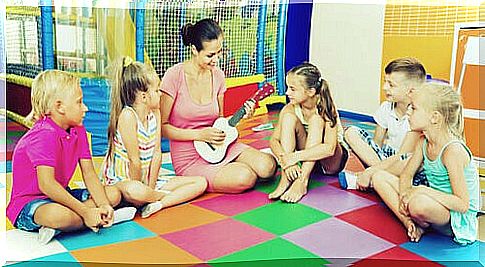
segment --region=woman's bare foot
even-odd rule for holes
[[[420,239],[423,234],[424,234],[425,230],[411,220],[410,219],[406,226],[407,230],[407,233],[410,239],[410,241],[415,242],[419,242]]]
[[[303,196],[307,194],[307,191],[308,181],[304,181],[303,179],[298,179],[293,182],[288,190],[282,195],[280,199],[287,202],[294,203],[300,201]]]
[[[280,198],[281,195],[283,195],[291,184],[291,182],[287,179],[286,175],[282,172],[280,180],[278,185],[274,191],[268,195],[268,198],[271,199],[276,199]]]

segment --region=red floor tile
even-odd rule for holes
[[[409,240],[405,229],[400,222],[389,209],[388,209],[383,205],[377,204],[372,206],[367,207],[353,211],[337,216],[340,219],[352,224],[373,234],[395,244],[401,244]]]

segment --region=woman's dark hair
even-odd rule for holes
[[[207,19],[203,19],[199,21],[194,24],[188,23],[182,27],[181,32],[183,43],[186,46],[194,45],[198,51],[202,51],[203,47],[202,43],[206,41],[211,41],[219,38],[223,34],[222,30],[216,21],[212,19],[208,18]]]
[[[310,63],[306,62],[293,68],[288,71],[288,74],[292,74],[302,76],[306,85],[306,89],[313,88],[315,89],[319,99],[317,102],[317,109],[320,116],[326,121],[331,121],[331,127],[335,126],[337,122],[337,113],[336,108],[331,95],[327,81],[321,77],[321,74],[317,67]]]

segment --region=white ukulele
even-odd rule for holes
[[[225,138],[222,145],[217,145],[212,144],[202,141],[194,141],[194,145],[196,150],[201,157],[208,162],[213,164],[218,163],[222,161],[226,155],[227,147],[232,143],[238,138],[238,132],[236,126],[246,113],[244,106],[242,106],[229,120],[225,118],[221,117],[217,119],[214,123],[212,127],[220,130],[225,133]],[[265,98],[270,95],[274,92],[274,87],[267,83],[259,90],[249,99],[251,99],[256,102],[257,102]]]

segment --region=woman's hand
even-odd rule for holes
[[[218,145],[222,145],[226,135],[224,132],[216,128],[212,127],[206,127],[208,128],[201,129],[199,133],[199,136],[198,141],[202,141],[206,142],[210,144]]]

